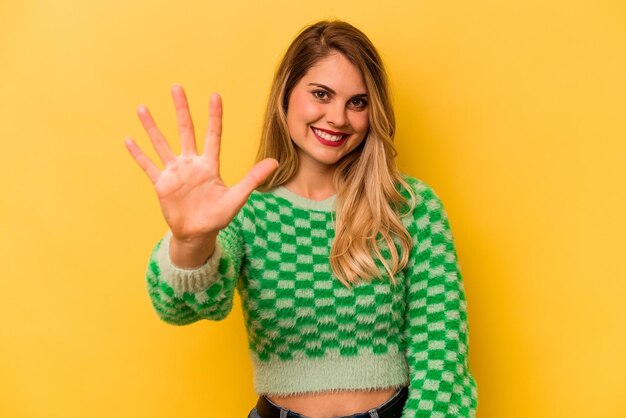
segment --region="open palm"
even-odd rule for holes
[[[198,155],[193,125],[184,91],[180,85],[173,85],[172,94],[176,110],[181,144],[181,156],[174,155],[167,141],[157,127],[146,107],[141,105],[136,111],[164,167],[161,171],[140,149],[132,139],[128,138],[125,142],[131,155],[152,181],[159,200],[164,217],[171,230],[174,237],[181,241],[201,241],[227,226],[245,203],[252,191],[257,187],[274,171],[278,164],[275,159],[266,159],[256,164],[238,184],[228,187],[221,178],[219,172],[219,158],[222,124],[222,105],[220,96],[216,93],[211,96],[209,108],[209,121],[203,153]]]

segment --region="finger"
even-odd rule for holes
[[[194,130],[193,124],[189,110],[186,95],[181,85],[174,84],[171,89],[177,116],[179,133],[181,140],[181,154],[189,156],[193,155],[197,155]]]
[[[161,161],[165,165],[174,160],[175,160],[175,156],[165,138],[156,125],[151,115],[146,107],[141,104],[137,109],[137,113],[144,128],[148,134],[155,149]]]
[[[239,205],[243,205],[246,201],[253,190],[260,186],[278,166],[278,161],[271,158],[267,158],[257,163],[242,180],[231,188],[231,193],[233,193],[233,200]]]
[[[222,102],[220,95],[216,93],[211,95],[209,107],[209,121],[205,140],[205,144],[203,154],[206,157],[219,169],[219,158],[221,141],[222,125],[222,117],[223,113]]]
[[[146,157],[140,149],[131,138],[125,138],[125,144],[128,150],[137,163],[149,177],[153,184],[157,181],[160,175],[160,171],[152,162],[148,157]]]

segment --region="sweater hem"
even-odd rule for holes
[[[409,370],[404,354],[399,353],[377,355],[370,353],[364,353],[354,356],[311,358],[301,358],[290,360],[279,360],[261,361],[255,353],[251,354],[254,370],[254,387],[257,394],[262,395],[276,395],[281,396],[310,393],[327,392],[335,392],[355,390],[374,390],[388,388],[398,388],[409,384]]]

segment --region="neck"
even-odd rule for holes
[[[323,200],[337,193],[333,183],[333,178],[335,166],[322,166],[311,167],[301,164],[296,174],[283,185],[292,192],[306,198],[314,200]]]

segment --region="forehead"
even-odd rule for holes
[[[366,85],[361,71],[344,56],[339,53],[333,53],[316,62],[301,79],[299,84],[307,86],[310,83],[322,84],[333,89],[338,94],[342,94],[351,95],[367,93]]]

